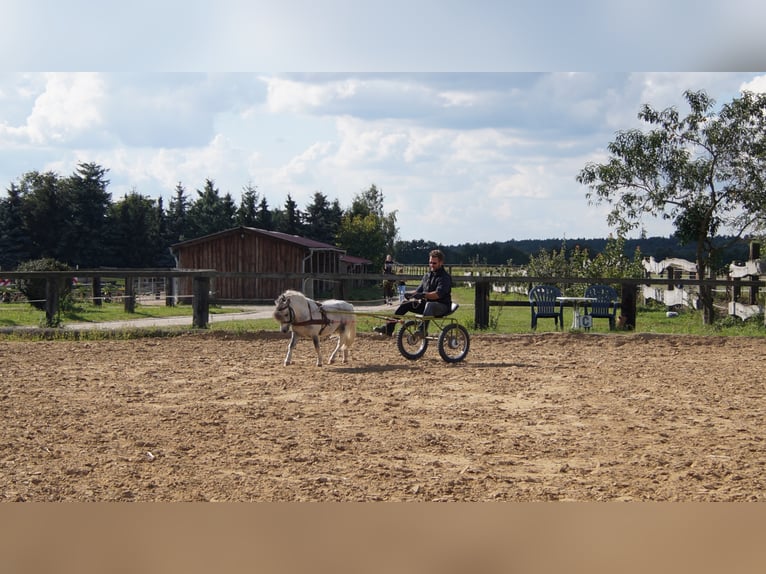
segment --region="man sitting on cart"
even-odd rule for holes
[[[427,317],[438,317],[448,314],[451,309],[451,290],[452,280],[450,275],[444,267],[444,253],[436,248],[429,253],[429,272],[425,274],[420,284],[416,290],[405,294],[406,301],[400,304],[395,311],[395,316],[400,316],[410,312],[420,314]],[[387,321],[385,325],[375,327],[374,331],[391,337],[398,321]],[[424,321],[424,329],[427,329],[427,321]]]

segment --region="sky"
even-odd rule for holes
[[[424,239],[445,245],[525,239],[607,237],[606,207],[591,206],[575,176],[589,162],[606,160],[606,147],[618,131],[642,126],[636,116],[642,105],[684,108],[684,90],[705,90],[722,105],[745,90],[766,91],[766,71],[766,49],[756,23],[766,9],[749,0],[734,0],[726,11],[704,0],[692,16],[670,3],[649,0],[639,9],[611,2],[559,3],[555,2],[416,0],[381,3],[342,0],[265,2],[137,1],[123,8],[85,0],[58,3],[0,0],[6,26],[0,41],[1,67],[32,71],[0,73],[0,194],[27,171],[50,171],[71,176],[79,162],[94,162],[107,168],[113,202],[133,191],[169,203],[179,182],[193,200],[208,180],[238,203],[244,188],[251,185],[273,208],[282,207],[289,195],[303,210],[318,192],[348,208],[356,195],[374,185],[383,192],[385,212],[396,212],[400,240]],[[645,220],[648,235],[669,235],[673,230],[663,221]],[[629,72],[624,69],[667,71]]]

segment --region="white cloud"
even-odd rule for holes
[[[758,93],[766,93],[766,75],[762,75],[754,78],[751,81],[743,83],[741,87],[741,91],[748,91]]]
[[[109,169],[110,190],[115,198],[135,188],[140,193],[169,199],[180,181],[191,195],[209,179],[238,202],[242,188],[252,182],[272,206],[282,206],[288,193],[303,208],[318,190],[347,207],[355,195],[375,184],[383,191],[387,210],[397,210],[401,236],[453,243],[559,236],[580,237],[608,235],[604,209],[588,206],[584,188],[575,181],[576,174],[589,161],[605,161],[604,150],[618,130],[639,126],[636,114],[644,102],[659,108],[682,105],[684,89],[705,89],[722,104],[739,94],[740,89],[763,86],[763,74],[614,73],[540,74],[157,74],[0,74],[0,183],[6,185],[27,171],[52,169],[63,174],[71,174],[79,161],[96,162]],[[669,229],[661,221],[654,229]]]
[[[40,92],[35,97],[33,106],[23,124],[14,126],[6,124],[1,128],[6,137],[11,137],[23,144],[45,145],[77,142],[82,137],[90,137],[102,128],[102,108],[105,96],[103,82],[98,74],[88,73],[77,73],[73,74],[47,74]],[[20,97],[28,99],[30,86],[24,85],[17,90]]]
[[[91,132],[101,127],[102,119],[101,108],[104,96],[103,83],[98,74],[88,73],[78,73],[74,74],[49,74],[45,92],[38,97],[27,125],[30,140],[35,143],[62,142],[72,139],[86,132]]]

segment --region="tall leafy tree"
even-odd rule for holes
[[[385,240],[380,231],[379,221],[377,217],[371,214],[365,216],[348,214],[343,219],[337,237],[338,245],[347,250],[349,254],[365,258],[373,261],[374,269],[381,269],[385,258],[386,249]]]
[[[351,207],[344,216],[337,236],[339,245],[355,255],[370,259],[373,263],[373,268],[382,268],[386,253],[394,253],[398,230],[396,226],[396,212],[384,213],[384,197],[382,191],[373,183],[370,188],[357,194],[353,199]],[[361,228],[373,235],[360,243],[355,239]]]
[[[349,211],[352,216],[361,216],[374,215],[380,219],[384,218],[384,196],[381,190],[373,183],[368,189],[358,193],[354,197]]]
[[[715,111],[715,101],[702,91],[686,91],[684,96],[691,111],[683,118],[675,107],[657,111],[646,103],[637,116],[650,127],[646,132],[637,129],[618,132],[615,140],[608,145],[610,157],[606,163],[590,163],[577,175],[577,180],[590,188],[586,195],[592,203],[606,203],[612,207],[606,222],[616,227],[619,235],[641,226],[644,215],[672,219],[679,241],[696,243],[696,264],[699,278],[705,278],[717,262],[717,255],[728,246],[717,244],[713,239],[727,231],[735,242],[747,233],[762,228],[766,211],[766,95],[747,92]],[[711,287],[703,285],[700,290],[704,324],[711,324],[715,317]]]

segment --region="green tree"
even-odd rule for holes
[[[320,192],[316,192],[313,198],[313,202],[306,207],[305,216],[305,236],[311,239],[329,244],[334,244],[337,232],[340,226],[343,214],[337,199],[331,205],[326,196]]]
[[[290,194],[288,194],[283,210],[274,212],[274,226],[276,231],[293,235],[302,235],[303,231],[303,227],[302,214],[298,208],[297,204],[292,198]]]
[[[269,231],[274,229],[273,214],[268,205],[268,200],[264,197],[262,197],[257,210],[255,224],[257,228]]]
[[[585,276],[596,278],[640,278],[644,276],[644,270],[642,264],[642,253],[640,247],[636,247],[631,259],[625,253],[626,238],[609,236],[603,251],[597,254],[589,264]]]
[[[156,265],[158,256],[157,247],[161,241],[155,201],[138,193],[134,190],[110,207],[108,242],[111,248],[112,258],[108,264],[121,267],[151,267]]]
[[[396,212],[384,213],[384,196],[382,192],[374,183],[369,189],[355,195],[351,207],[343,217],[338,234],[338,245],[351,253],[372,260],[374,269],[381,269],[387,253],[394,254],[398,232],[396,224]],[[358,243],[354,238],[360,229],[366,229],[372,236]]]
[[[705,278],[713,267],[721,250],[729,246],[714,243],[716,236],[725,231],[730,232],[733,241],[739,241],[746,233],[762,229],[766,209],[766,94],[744,93],[716,111],[714,101],[703,91],[686,91],[684,95],[691,112],[683,118],[674,107],[659,111],[645,104],[637,116],[652,128],[645,132],[637,129],[618,132],[616,139],[607,146],[611,157],[605,164],[590,163],[576,176],[579,182],[588,186],[587,198],[593,203],[606,203],[612,207],[606,222],[616,227],[619,235],[641,226],[643,216],[659,217],[673,221],[678,239],[682,242],[695,241],[698,277]],[[704,324],[711,324],[715,318],[712,290],[709,286],[700,286]]]
[[[380,223],[377,217],[371,214],[365,216],[348,214],[343,219],[337,237],[338,245],[352,254],[373,261],[373,269],[381,269],[385,258],[386,249],[385,240],[380,231]]]
[[[169,247],[173,242],[169,240],[168,215],[164,207],[163,199],[160,195],[155,203],[154,212],[154,221],[157,231],[157,237],[155,245],[155,259],[149,266],[172,267],[175,265],[175,260],[170,251]]]
[[[60,241],[62,245],[61,258],[73,266],[94,267],[99,265],[105,254],[103,236],[106,228],[107,214],[111,200],[111,196],[107,189],[109,182],[105,177],[108,170],[94,163],[80,163],[73,175],[62,181],[62,195],[64,204],[67,208],[68,217]]]
[[[30,258],[32,245],[22,219],[22,197],[20,188],[14,183],[7,189],[8,197],[0,201],[0,269],[15,269],[19,263]]]
[[[558,251],[554,248],[549,252],[542,248],[537,255],[530,256],[530,260],[528,266],[528,275],[534,277],[566,277],[571,276],[570,269],[567,259],[566,247],[566,243],[562,242],[561,247]]]
[[[68,208],[60,188],[60,179],[57,174],[50,172],[42,173],[34,171],[24,174],[19,181],[19,188],[22,200],[21,213],[23,224],[31,243],[31,259],[53,258],[57,260],[62,259],[63,247],[61,241],[68,216]]]
[[[188,216],[189,200],[184,187],[180,181],[176,186],[174,195],[170,202],[167,214],[167,225],[166,238],[170,244],[183,241],[186,237],[188,233]]]
[[[191,238],[199,237],[225,230],[233,227],[236,208],[230,194],[221,197],[219,191],[212,180],[207,179],[203,190],[197,190],[198,197],[188,209],[188,219]]]
[[[236,217],[236,223],[238,226],[255,227],[257,223],[258,207],[258,191],[253,185],[249,184],[243,188],[243,192],[240,204],[237,210]]]
[[[436,247],[434,243],[423,239],[398,241],[393,252],[397,261],[404,263],[425,265],[428,260],[428,255],[430,251]],[[465,257],[464,262],[470,261],[471,255]],[[456,262],[449,258],[447,264]]]

